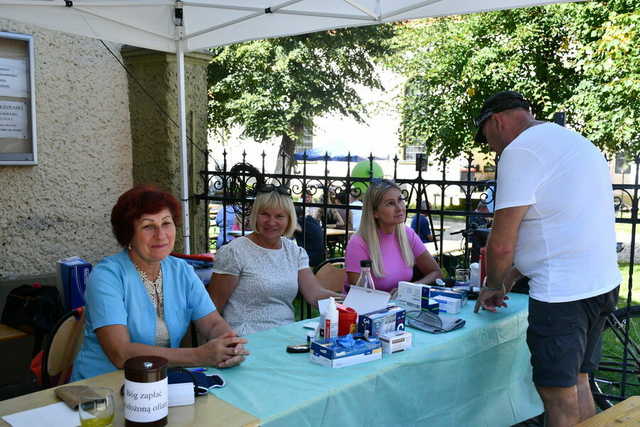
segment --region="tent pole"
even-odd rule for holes
[[[186,120],[185,97],[185,81],[184,58],[184,48],[181,40],[176,41],[177,48],[176,50],[177,60],[178,98],[180,145],[180,171],[182,180],[181,197],[182,206],[183,250],[184,254],[190,254],[190,233],[189,210],[189,187],[187,146],[186,137]]]

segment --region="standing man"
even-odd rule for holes
[[[530,110],[530,103],[517,92],[505,91],[494,95],[485,101],[476,122],[478,129],[475,141],[486,142],[499,156],[494,223],[487,245],[487,282],[479,297],[477,306],[492,311],[504,305],[505,295],[519,276],[524,275],[530,278],[529,320],[527,343],[530,349],[534,383],[543,401],[549,426],[571,426],[595,414],[595,407],[588,381],[588,373],[597,368],[600,356],[600,336],[605,317],[615,308],[621,278],[617,265],[612,187],[608,166],[599,150],[589,141],[577,133],[552,123],[535,120]]]

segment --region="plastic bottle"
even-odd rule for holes
[[[371,260],[361,260],[360,262],[361,272],[359,277],[355,285],[361,287],[375,290],[375,285],[373,279],[371,275]]]
[[[472,286],[476,286],[476,287],[480,286],[480,264],[476,262],[470,264],[470,285]]]
[[[338,338],[339,315],[335,301],[333,297],[329,297],[329,302],[324,312],[321,314],[319,328],[319,337],[325,339],[334,338]]]

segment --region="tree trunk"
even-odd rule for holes
[[[296,143],[296,140],[291,138],[288,134],[282,134],[281,144],[278,152],[278,156],[274,173],[279,174],[283,174],[283,163],[284,165],[284,174],[290,174],[295,163],[294,155]]]

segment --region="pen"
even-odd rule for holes
[[[188,370],[191,372],[204,372],[208,369],[204,368],[192,368]]]

